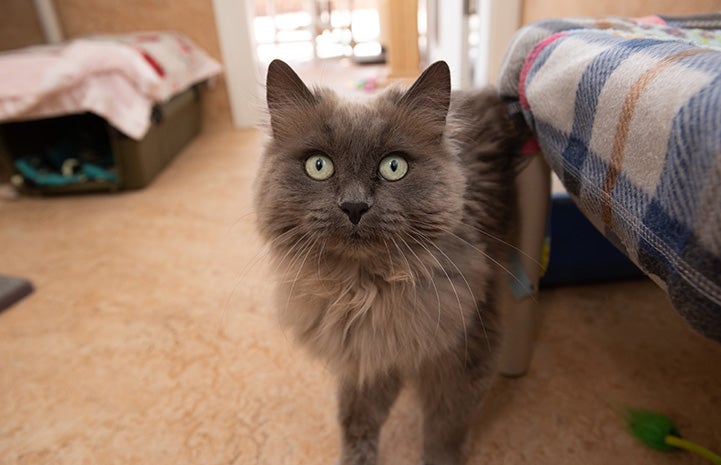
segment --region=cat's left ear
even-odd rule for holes
[[[313,94],[288,64],[278,59],[274,59],[270,64],[268,68],[266,83],[266,97],[268,105],[271,110],[280,106],[287,104],[311,104],[315,103],[315,98]]]
[[[413,109],[428,112],[436,119],[445,123],[446,118],[450,102],[451,92],[450,71],[448,65],[443,61],[438,61],[428,67],[401,98],[400,103]]]
[[[277,138],[287,131],[289,125],[293,125],[296,118],[290,111],[311,107],[317,103],[315,96],[288,64],[275,58],[269,65],[266,82],[266,99],[273,133]]]

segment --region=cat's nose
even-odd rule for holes
[[[354,225],[358,224],[362,216],[368,211],[370,207],[368,203],[364,202],[347,202],[340,203],[340,208],[346,213],[349,219]]]

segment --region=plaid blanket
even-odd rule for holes
[[[673,306],[697,331],[721,343],[721,15],[690,17],[667,17],[549,20],[529,25],[518,32],[508,50],[500,78],[500,92],[506,97],[518,101],[552,170],[557,174],[578,206],[603,234],[667,291]]]

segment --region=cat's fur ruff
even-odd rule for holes
[[[267,80],[267,97],[272,134],[260,163],[256,186],[256,203],[260,233],[269,243],[272,257],[282,275],[277,294],[281,323],[311,352],[324,360],[339,378],[339,418],[342,429],[342,465],[376,463],[378,432],[403,383],[416,386],[424,414],[424,464],[459,465],[471,417],[487,382],[499,336],[492,294],[506,246],[513,202],[514,152],[520,136],[505,106],[493,90],[451,94],[448,66],[441,62],[431,65],[407,92],[393,87],[369,102],[345,102],[327,88],[308,89],[286,64],[277,60],[270,64]],[[400,181],[388,182],[378,176],[378,163],[389,153],[401,153],[409,162],[408,174]],[[313,153],[325,153],[334,163],[335,173],[325,181],[312,180],[304,171],[304,160]],[[370,208],[355,225],[339,206],[346,201],[366,202]]]

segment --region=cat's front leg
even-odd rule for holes
[[[342,432],[342,447],[340,465],[375,465],[377,461],[379,436],[381,427],[387,418],[390,409],[397,396],[401,386],[401,380],[395,372],[387,375],[380,375],[359,385],[358,379],[341,379],[339,386],[339,419]]]
[[[439,360],[425,367],[418,382],[418,391],[423,411],[423,465],[460,465],[464,463],[468,435],[471,422],[486,388],[488,378],[486,367],[478,367],[471,371],[462,363],[456,363],[450,360]]]

